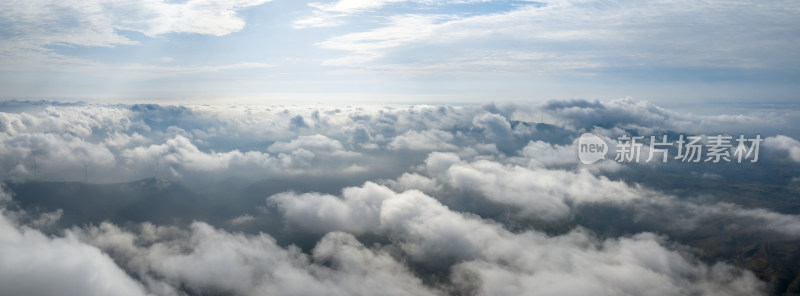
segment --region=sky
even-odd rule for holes
[[[41,99],[100,102],[249,103],[295,102],[322,103],[426,103],[541,102],[554,99],[612,99],[630,97],[656,102],[683,104],[694,102],[749,102],[796,103],[800,64],[799,4],[795,1],[576,1],[382,0],[299,1],[295,0],[187,1],[3,1],[0,8],[0,99]]]
[[[792,295],[800,293],[800,40],[800,1],[607,1],[585,0],[521,1],[444,0],[140,0],[0,1],[0,295],[599,295]],[[625,147],[639,147],[642,161],[623,155]],[[583,141],[602,146],[597,152],[581,151]],[[692,147],[702,158],[682,157]],[[750,151],[737,161],[736,151]]]

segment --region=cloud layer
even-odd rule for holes
[[[89,295],[125,292],[135,295],[264,294],[297,295],[371,295],[378,290],[390,295],[564,295],[592,293],[606,295],[755,295],[789,287],[767,282],[752,245],[799,240],[800,221],[790,197],[796,193],[797,163],[795,130],[784,130],[781,122],[759,116],[763,112],[780,112],[784,118],[797,117],[796,112],[754,110],[752,114],[710,116],[679,113],[645,102],[625,99],[611,101],[557,100],[536,107],[506,106],[188,106],[56,104],[45,102],[7,102],[0,116],[0,162],[5,183],[1,194],[0,256],[7,264],[0,268],[3,294],[45,294],[60,290]],[[583,132],[593,132],[611,141],[624,134],[665,135],[759,134],[764,138],[759,163],[637,164],[607,160],[588,166],[579,163],[574,144]],[[772,253],[774,267],[793,264],[784,254]],[[81,215],[82,208],[108,211]],[[709,243],[706,239],[731,239],[729,243]]]

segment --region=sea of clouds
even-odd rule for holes
[[[751,272],[728,263],[701,261],[697,250],[676,242],[669,234],[695,229],[707,221],[725,220],[729,228],[720,230],[755,235],[767,233],[800,239],[800,216],[778,209],[711,198],[704,192],[667,191],[655,176],[667,171],[713,182],[740,181],[750,171],[759,182],[794,188],[800,185],[800,131],[791,125],[800,121],[800,112],[785,108],[759,109],[736,115],[701,115],[665,109],[643,100],[621,99],[610,101],[564,100],[535,105],[416,106],[207,106],[114,105],[9,101],[0,103],[0,178],[6,183],[0,192],[0,294],[15,295],[265,295],[754,295],[768,292],[770,287]],[[161,186],[182,186],[205,197],[195,203],[224,203],[252,184],[268,179],[285,185],[281,191],[257,193],[258,205],[239,212],[210,212],[172,223],[102,220],[72,224],[61,221],[70,210],[45,211],[19,205],[13,188],[18,184],[123,183],[152,178]],[[758,164],[617,163],[612,159],[589,165],[580,164],[574,144],[583,132],[592,132],[612,142],[622,135],[760,135],[763,139]],[[606,208],[625,213],[625,231],[600,231],[581,221],[595,208]]]

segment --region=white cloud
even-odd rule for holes
[[[752,231],[756,233],[777,233],[785,237],[796,238],[800,237],[800,216],[796,215],[780,213],[762,208],[748,208],[735,204],[727,202],[705,203],[682,200],[674,196],[662,195],[639,200],[634,204],[637,219],[643,221],[655,221],[660,224],[662,228],[671,230],[690,231],[705,223],[715,223],[720,220],[727,221],[723,224],[725,228],[734,229],[738,232]]]
[[[759,293],[765,288],[753,275],[724,264],[709,266],[699,263],[689,255],[669,248],[661,238],[651,234],[641,234],[627,238],[599,240],[579,229],[564,235],[552,237],[533,231],[512,234],[497,224],[477,218],[473,215],[454,212],[434,199],[418,191],[407,191],[403,193],[386,192],[377,200],[361,198],[362,194],[376,190],[375,184],[367,184],[359,188],[350,188],[342,194],[342,201],[332,196],[299,196],[282,195],[276,198],[285,201],[303,198],[302,215],[291,214],[286,216],[291,222],[316,224],[315,227],[346,226],[340,219],[349,219],[352,224],[372,226],[372,231],[387,234],[415,261],[423,264],[436,265],[455,262],[452,277],[456,289],[473,289],[491,295],[581,294],[586,293],[608,295],[627,294],[660,295],[672,293],[676,295],[693,293],[716,295]],[[322,209],[336,204],[338,212],[363,211],[340,217],[329,216]],[[278,203],[285,213],[298,213],[299,203]],[[634,276],[638,281],[629,281]],[[365,221],[360,217],[371,217]]]
[[[131,121],[133,115],[131,111],[126,109],[102,106],[58,107],[49,106],[30,112],[10,113],[0,112],[0,132],[12,136],[22,133],[30,133],[56,131],[78,137],[88,137],[92,135],[94,129],[100,129],[112,132],[118,132],[125,131],[141,123]]]
[[[314,152],[320,152],[333,153],[344,149],[343,145],[338,141],[327,137],[326,136],[317,134],[318,135],[306,136],[301,136],[287,143],[279,142],[272,144],[267,150],[273,153],[290,153],[302,148]]]
[[[686,196],[676,197],[628,182],[613,169],[579,166],[569,140],[598,121],[609,128],[595,131],[617,134],[622,126],[646,129],[655,127],[711,129],[729,122],[765,124],[750,116],[709,117],[680,114],[649,104],[627,100],[596,102],[575,100],[550,102],[542,108],[564,127],[519,123],[516,118],[531,110],[495,107],[403,106],[328,107],[288,106],[38,106],[34,103],[11,102],[0,116],[0,168],[27,176],[34,175],[32,155],[36,151],[39,180],[62,180],[81,169],[84,161],[95,166],[96,174],[128,181],[134,177],[151,176],[158,160],[162,176],[178,178],[190,189],[198,191],[221,184],[222,191],[231,183],[272,179],[282,191],[283,180],[302,184],[296,190],[318,185],[327,193],[344,187],[341,194],[307,193],[253,193],[255,201],[267,199],[267,206],[249,211],[201,217],[190,226],[158,226],[148,223],[122,228],[108,222],[56,232],[64,237],[45,237],[40,231],[53,229],[71,214],[66,208],[15,220],[24,213],[6,214],[0,224],[0,257],[4,248],[20,252],[29,247],[46,254],[83,256],[87,268],[73,272],[85,276],[87,270],[106,270],[112,284],[160,295],[190,293],[367,295],[379,288],[387,294],[557,294],[756,294],[765,288],[752,274],[725,264],[706,265],[664,237],[647,234],[600,238],[579,226],[550,235],[536,229],[541,226],[580,224],[581,207],[606,206],[630,215],[608,223],[631,220],[641,226],[664,220],[668,222],[652,231],[690,230],[717,218],[743,232],[794,237],[800,230],[798,216],[721,202],[702,202]],[[786,136],[767,137],[761,147],[791,154],[798,141]],[[282,229],[274,234],[233,233],[217,227],[261,230],[265,221]],[[515,216],[502,220],[493,211],[496,206],[514,209]],[[308,184],[305,176],[335,179],[328,184]],[[233,191],[223,193],[219,202],[241,202]],[[399,153],[391,149],[450,150],[424,153]],[[11,202],[11,194],[0,190],[0,203]],[[287,232],[303,238],[297,241],[281,236]],[[46,263],[22,256],[38,268]],[[306,252],[283,244],[302,243]],[[510,223],[534,221],[514,228]],[[725,171],[712,172],[729,179]],[[286,224],[272,222],[281,217]]]
[[[161,0],[138,2],[80,1],[61,1],[40,0],[21,3],[8,2],[1,6],[5,19],[12,20],[13,27],[5,28],[21,41],[28,46],[39,46],[60,43],[88,46],[109,46],[135,43],[116,33],[117,30],[138,31],[150,36],[168,33],[194,33],[220,36],[241,30],[245,24],[244,20],[237,14],[237,10],[262,4],[270,0],[247,0],[229,1],[207,0],[192,0],[181,3],[172,3]],[[79,23],[71,20],[82,19]]]
[[[440,182],[458,190],[467,190],[477,192],[492,201],[519,206],[527,213],[535,215],[538,219],[551,220],[563,219],[571,215],[571,205],[585,203],[623,203],[638,199],[653,193],[638,187],[632,187],[620,181],[612,181],[604,176],[596,176],[585,168],[577,171],[551,170],[534,167],[530,168],[484,160],[469,162],[463,161],[454,154],[431,153],[426,161],[426,172]]]
[[[211,151],[207,153],[199,150],[190,140],[179,135],[167,140],[163,144],[153,145],[146,147],[141,146],[131,149],[127,149],[121,152],[121,156],[127,164],[131,165],[144,163],[148,164],[154,164],[158,161],[163,161],[165,165],[170,165],[179,166],[190,170],[201,171],[216,171],[228,169],[232,166],[251,167],[256,167],[263,168],[268,167],[276,161],[268,154],[255,151],[241,152],[237,150],[226,152],[217,152]]]
[[[268,198],[269,203],[279,206],[285,218],[293,224],[311,232],[322,233],[338,230],[359,234],[374,230],[379,221],[380,207],[384,200],[396,194],[389,189],[368,181],[363,187],[351,187],[343,190],[344,199],[340,199],[335,196],[312,193],[299,195],[290,192],[274,195]]]
[[[296,20],[293,24],[295,28],[327,27],[339,25],[343,22],[340,19],[357,13],[376,9],[392,3],[406,2],[408,0],[339,0],[335,2],[327,3],[314,2],[307,4],[314,8],[312,15],[307,17]]]
[[[329,262],[336,266],[336,270],[327,272],[334,281],[353,295],[374,295],[375,291],[380,291],[381,294],[390,295],[444,295],[437,289],[427,287],[404,266],[398,263],[389,253],[379,250],[367,249],[350,234],[334,232],[326,235],[313,250],[313,257],[320,262]]]
[[[621,98],[608,101],[575,99],[571,100],[552,100],[539,107],[538,114],[546,114],[551,123],[570,129],[589,131],[613,138],[627,132],[621,129],[638,131],[644,135],[656,135],[668,131],[697,134],[706,133],[710,135],[716,135],[720,133],[728,133],[732,135],[773,133],[781,130],[781,127],[800,118],[798,112],[791,110],[772,110],[768,108],[762,110],[756,109],[746,113],[714,115],[699,115],[688,112],[680,112],[663,108],[650,102],[631,98]]]
[[[394,4],[411,3],[421,7],[437,5],[466,4],[484,2],[490,2],[490,0],[389,0],[335,0],[327,2],[314,2],[307,4],[313,8],[312,15],[295,20],[294,27],[298,29],[314,27],[328,27],[341,25],[346,22],[345,18],[368,12],[374,12],[386,7]]]
[[[511,136],[511,127],[506,118],[498,114],[489,113],[485,113],[476,116],[473,120],[473,125],[478,128],[482,129],[487,138],[492,142],[498,142],[507,139]]]
[[[388,144],[388,149],[393,150],[410,150],[433,151],[449,151],[458,149],[453,144],[449,144],[455,139],[451,133],[436,129],[432,129],[419,132],[411,130],[402,135],[397,136]]]
[[[5,57],[1,67],[12,70],[53,69],[115,74],[119,71],[156,73],[170,75],[269,66],[264,64],[247,63],[212,67],[188,67],[184,66],[166,67],[135,64],[121,65],[108,65],[89,60],[62,55],[55,52],[48,46],[61,45],[114,47],[120,45],[133,45],[138,43],[123,35],[119,31],[135,31],[151,37],[169,33],[188,33],[221,36],[242,30],[246,21],[237,13],[241,9],[266,3],[270,0],[242,0],[230,1],[208,0],[193,0],[177,3],[162,0],[144,1],[107,1],[103,0],[81,1],[77,0],[65,1],[37,0],[33,1],[0,3],[0,19],[4,20],[3,34],[8,37],[8,42],[0,43],[0,51]]]
[[[779,136],[765,138],[762,146],[769,149],[769,148],[786,151],[788,154],[789,158],[795,162],[800,162],[800,141],[794,139],[783,135],[777,135]]]
[[[372,31],[351,33],[335,37],[319,43],[320,47],[332,49],[351,51],[353,55],[326,61],[323,65],[336,66],[356,66],[383,56],[385,50],[417,41],[429,36],[433,35],[436,22],[441,20],[443,16],[437,15],[404,15],[390,18],[389,20],[392,25],[387,27],[376,29]]]
[[[534,110],[515,109],[506,115],[486,112],[483,108],[439,106],[372,107],[276,106],[218,106],[164,107],[144,105],[130,106],[103,106],[87,105],[67,106],[27,105],[19,111],[0,113],[0,163],[6,176],[18,180],[37,178],[43,180],[83,180],[84,166],[88,168],[88,179],[93,182],[114,182],[153,176],[156,163],[160,162],[162,176],[186,177],[196,173],[226,172],[260,178],[283,173],[300,174],[334,170],[350,176],[382,170],[396,170],[397,175],[404,173],[403,169],[420,163],[399,163],[400,159],[381,157],[386,150],[452,151],[463,159],[509,158],[500,162],[527,167],[571,169],[577,162],[569,145],[549,145],[548,141],[562,142],[574,130],[587,130],[612,138],[626,132],[619,127],[657,134],[668,130],[682,132],[756,131],[766,135],[794,118],[791,112],[761,116],[751,115],[701,116],[673,112],[646,102],[623,99],[610,101],[554,101]],[[523,124],[510,125],[516,117],[533,116],[547,111],[552,120],[568,131],[554,134]],[[779,136],[765,142],[762,157],[775,155],[769,147],[785,147],[791,158],[792,144],[766,145],[783,138]],[[622,166],[612,162],[587,167],[592,172],[617,172]],[[307,126],[298,130],[292,123],[293,118],[302,118]],[[598,123],[608,128],[591,127]]]
[[[392,3],[404,2],[408,0],[341,0],[331,3],[310,3],[311,6],[321,10],[339,12],[350,13],[379,8]]]
[[[127,268],[143,278],[149,290],[163,294],[175,293],[180,289],[187,289],[195,293],[211,291],[247,295],[265,294],[297,295],[372,295],[378,290],[387,295],[438,295],[437,291],[427,287],[404,266],[386,252],[365,247],[350,234],[336,232],[325,235],[308,256],[295,247],[281,248],[268,234],[248,235],[227,232],[198,221],[187,230],[143,225],[141,233],[131,233],[107,223],[94,227],[77,231],[79,235],[90,243],[117,255]]]
[[[570,145],[552,145],[546,142],[540,141],[531,141],[522,149],[521,154],[528,162],[527,166],[536,167],[554,167],[573,166],[579,163],[575,147]]]
[[[456,278],[463,277],[466,282],[473,278],[480,279],[479,293],[490,295],[678,295],[692,294],[705,295],[761,294],[765,292],[764,287],[752,274],[742,272],[729,265],[719,263],[712,266],[702,265],[686,255],[665,247],[661,239],[651,234],[642,234],[627,238],[597,242],[578,232],[557,239],[541,240],[530,238],[521,238],[517,245],[507,241],[510,245],[500,250],[527,248],[534,249],[517,253],[517,258],[497,254],[499,263],[488,260],[475,260],[456,265],[454,269]],[[638,281],[628,281],[634,277]],[[538,243],[537,247],[529,246]]]
[[[0,267],[0,293],[7,295],[53,295],[57,294],[78,295],[146,295],[142,286],[130,277],[113,262],[111,258],[95,247],[82,243],[73,235],[57,238],[49,238],[37,230],[24,227],[20,228],[5,217],[0,208],[0,259],[3,263]]]
[[[389,15],[382,26],[358,32],[350,32],[319,43],[320,47],[350,51],[349,55],[328,61],[326,65],[347,66],[382,71],[407,71],[413,74],[417,67],[433,67],[431,72],[462,71],[466,68],[530,72],[534,68],[547,73],[592,69],[598,67],[624,67],[640,65],[655,67],[731,67],[743,69],[764,68],[787,69],[796,64],[797,55],[790,52],[797,42],[782,37],[799,24],[792,15],[800,10],[800,6],[789,2],[773,5],[762,5],[756,1],[735,1],[723,4],[714,2],[697,3],[646,1],[629,2],[621,1],[543,1],[536,3],[520,4],[501,12],[466,15],[435,15],[427,14],[405,15]],[[315,16],[308,20],[307,26],[332,24],[316,11]],[[773,47],[756,49],[749,45],[764,43]],[[510,50],[506,45],[511,41],[518,49]],[[467,60],[480,62],[470,65],[463,64]],[[409,52],[413,52],[414,59],[407,59]],[[469,50],[459,50],[462,43]]]
[[[132,144],[140,144],[147,143],[148,139],[136,132],[130,135],[125,134],[117,132],[109,135],[103,142],[109,147],[120,148],[128,146]]]
[[[441,184],[439,184],[436,180],[414,173],[405,173],[396,179],[398,180],[387,180],[386,182],[389,187],[397,191],[402,192],[414,189],[423,191],[427,194],[435,193],[443,189]]]
[[[81,138],[68,136],[64,138],[58,135],[37,133],[25,133],[13,136],[0,135],[0,163],[7,167],[17,166],[19,169],[10,170],[0,175],[4,177],[19,180],[23,180],[43,172],[49,172],[61,174],[71,170],[73,177],[77,171],[83,172],[86,167],[90,166],[94,169],[99,168],[107,169],[113,167],[117,164],[115,156],[106,146],[85,141]],[[36,166],[32,161],[36,157]]]
[[[247,214],[246,214],[234,218],[228,221],[230,224],[235,225],[244,225],[253,222],[256,218],[251,215]]]
[[[261,179],[271,175],[314,173],[325,175],[330,168],[347,175],[363,174],[372,171],[375,159],[358,151],[377,152],[399,134],[429,136],[424,145],[437,145],[444,149],[453,150],[455,146],[434,142],[443,137],[450,139],[454,136],[438,128],[450,129],[463,123],[469,115],[462,112],[460,108],[423,106],[399,108],[382,107],[366,108],[259,106],[197,106],[185,107],[144,105],[126,106],[96,106],[92,105],[58,106],[19,102],[19,112],[0,112],[0,162],[7,176],[17,180],[30,179],[83,181],[84,165],[88,166],[89,182],[117,182],[153,176],[158,162],[161,176],[183,178],[189,174],[227,171],[235,175]],[[301,117],[307,126],[301,130],[294,128],[291,119]],[[438,119],[424,124],[419,118]],[[381,168],[390,168],[392,164],[384,163]],[[243,152],[237,147],[248,147]]]

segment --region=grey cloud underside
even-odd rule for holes
[[[1,294],[49,294],[55,291],[101,295],[120,290],[135,295],[277,294],[282,295],[564,295],[750,295],[791,292],[800,285],[797,250],[800,245],[800,144],[797,130],[785,127],[800,116],[794,109],[757,109],[745,114],[706,116],[674,111],[641,101],[625,99],[604,102],[579,100],[553,101],[540,106],[489,105],[481,107],[425,106],[191,106],[53,104],[46,102],[2,102],[0,106],[0,175],[5,182],[1,195],[0,256],[7,263],[0,267]],[[746,164],[618,163],[608,160],[592,165],[580,165],[573,144],[582,132],[592,132],[610,140],[622,135],[670,135],[760,134],[764,139],[759,162]]]

